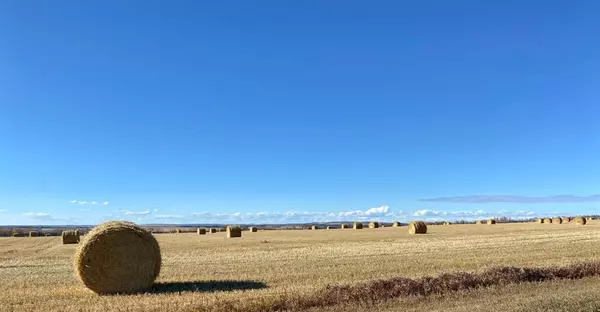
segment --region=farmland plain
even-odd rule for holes
[[[426,235],[408,235],[407,227],[354,230],[272,230],[253,233],[244,230],[242,238],[226,239],[224,232],[202,235],[188,233],[155,235],[162,249],[163,263],[161,274],[154,289],[146,294],[99,296],[87,290],[74,276],[72,262],[77,245],[61,245],[60,237],[0,238],[0,311],[264,311],[275,304],[318,294],[329,285],[355,285],[367,281],[400,276],[414,278],[461,271],[480,272],[490,268],[507,266],[530,267],[552,267],[600,259],[600,221],[592,221],[584,226],[568,224],[506,223],[491,225],[430,225]],[[309,311],[347,311],[360,310],[385,311],[600,311],[600,276],[573,280],[558,280],[491,287],[440,295],[398,298],[383,303],[347,302],[312,307]]]

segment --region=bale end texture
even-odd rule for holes
[[[242,237],[242,231],[241,227],[237,226],[227,226],[226,230],[227,234],[227,238],[235,238]]]
[[[574,220],[575,224],[582,225],[586,225],[587,221],[586,218],[581,217],[578,217],[574,218]]]
[[[161,256],[159,244],[151,233],[130,222],[121,222],[113,221],[101,224],[88,233],[84,238],[75,256],[75,269],[77,276],[87,288],[99,294],[136,293],[150,288],[160,272],[161,264]]]
[[[560,217],[556,217],[552,219],[552,223],[555,224],[562,224],[563,221],[562,220]]]
[[[552,223],[552,219],[548,218],[544,218],[543,221],[544,224],[550,224]]]
[[[427,225],[422,221],[414,221],[409,224],[409,234],[426,234],[427,230]]]
[[[62,232],[62,243],[65,244],[77,244],[80,242],[80,238],[79,231],[77,230],[68,230]]]

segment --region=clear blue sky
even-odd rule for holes
[[[593,213],[600,205],[600,90],[600,1],[140,1],[30,1],[0,0],[0,224],[88,224],[110,219],[128,219],[139,222],[287,222],[337,219],[396,220]]]

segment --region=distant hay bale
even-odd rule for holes
[[[354,222],[353,225],[353,229],[357,230],[359,229],[363,229],[363,223],[361,222]]]
[[[562,219],[560,217],[556,217],[552,219],[552,223],[555,224],[562,224]]]
[[[586,225],[587,221],[586,218],[580,217],[576,217],[573,219],[575,224],[582,225]]]
[[[211,233],[217,233],[217,229],[215,228],[211,228],[209,229],[209,233],[213,234]]]
[[[569,217],[563,217],[562,220],[563,223],[569,223],[571,222],[571,218]]]
[[[112,221],[101,224],[90,231],[84,238],[75,256],[75,269],[78,277],[86,287],[99,294],[134,293],[149,289],[160,272],[161,264],[161,254],[158,242],[149,232],[131,222]]]
[[[426,234],[427,230],[427,225],[422,221],[414,221],[409,223],[409,233],[412,234]]]
[[[198,228],[197,230],[197,234],[200,235],[205,235],[207,232],[208,231],[204,228]]]
[[[451,222],[444,222],[443,225],[451,225]]]
[[[29,233],[29,237],[36,237],[40,236],[39,233],[40,232],[34,231],[30,231]]]
[[[496,220],[492,219],[488,219],[490,220],[487,220],[487,224],[489,225],[493,225],[496,224]]]
[[[258,231],[258,228],[256,227],[250,227],[249,230],[250,232],[254,232],[253,233]]]
[[[227,234],[227,238],[235,238],[242,237],[242,230],[240,226],[227,226],[226,229]]]
[[[593,217],[589,217],[588,216],[587,221],[592,221],[595,219]]]
[[[394,221],[392,225],[392,227],[400,227],[400,223],[398,221]]]
[[[369,228],[379,228],[380,226],[378,222],[372,221],[369,224]]]
[[[12,235],[12,237],[25,237],[25,234],[20,232],[14,232]]]
[[[314,225],[311,227],[311,230],[315,230],[319,229],[318,226]]]
[[[78,244],[80,241],[80,235],[78,230],[68,230],[62,232],[62,243],[65,244]]]
[[[326,229],[329,230],[333,228],[331,226],[327,226]]]
[[[544,218],[543,221],[544,224],[550,224],[552,223],[552,219],[548,218]]]
[[[342,229],[346,229],[349,228],[349,225],[344,223],[340,225],[341,230]]]
[[[482,224],[482,221],[481,220],[477,220],[476,223],[477,224]]]
[[[542,218],[538,218],[536,222],[542,224],[540,223],[544,223]]]
[[[176,233],[178,234],[182,232],[181,231],[180,229],[176,229],[175,232]]]

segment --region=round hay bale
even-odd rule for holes
[[[333,228],[331,226],[327,226],[326,229],[329,230]]]
[[[25,234],[21,232],[14,232],[12,235],[12,237],[25,237]]]
[[[476,223],[477,224],[482,224],[482,221],[481,220],[477,220]]]
[[[586,218],[581,217],[577,217],[573,219],[575,223],[575,224],[582,225],[586,225],[587,221]]]
[[[344,223],[340,225],[341,230],[342,229],[346,229],[349,228],[349,225]]]
[[[451,222],[444,222],[443,225],[451,225]]]
[[[359,229],[363,229],[363,223],[361,222],[354,222],[353,225],[353,229],[357,230]]]
[[[379,228],[380,226],[380,224],[378,222],[372,221],[369,224],[369,228]]]
[[[152,234],[131,222],[112,221],[101,224],[90,231],[84,238],[75,256],[75,269],[78,277],[86,287],[99,294],[130,293],[136,293],[150,288],[160,272],[161,264],[161,256],[159,244]]]
[[[562,220],[563,223],[569,223],[571,222],[571,218],[569,217],[563,217]]]
[[[412,221],[414,222],[410,222],[409,226],[409,230],[408,228],[410,234],[426,234],[427,230],[427,225],[422,221]]]
[[[175,232],[176,233],[178,234],[182,232],[181,231],[180,229],[176,229]]]
[[[400,227],[400,223],[398,221],[394,221],[392,225],[392,227]]]
[[[217,233],[217,229],[215,228],[210,228],[209,230],[209,234],[210,233],[212,234]]]
[[[237,238],[242,237],[242,230],[240,226],[227,226],[226,229],[227,234],[227,238]]]
[[[80,238],[79,231],[77,230],[68,230],[62,232],[62,243],[65,244],[77,244],[80,242]]]
[[[543,223],[543,219],[542,218],[538,218],[536,222],[542,224]]]
[[[552,219],[552,223],[555,224],[562,224],[562,219],[560,217],[556,217]]]
[[[493,225],[496,224],[496,220],[492,219],[488,219],[490,220],[487,220],[487,224],[489,225]]]
[[[251,227],[250,226],[249,231],[254,233],[258,231],[258,228],[256,227]]]
[[[208,231],[204,228],[198,228],[197,230],[197,234],[200,235],[205,235],[207,232]]]
[[[550,224],[552,223],[552,219],[548,218],[544,218],[543,221],[544,224]]]
[[[30,231],[29,233],[29,237],[36,237],[40,236],[39,232],[35,231]]]

